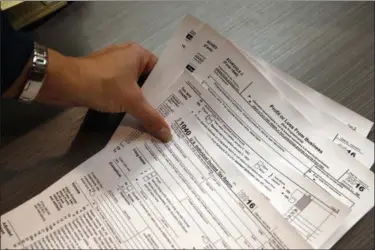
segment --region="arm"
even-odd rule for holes
[[[125,112],[129,113],[139,120],[149,132],[163,141],[167,141],[171,139],[170,129],[164,119],[145,99],[140,88],[137,83],[138,78],[143,74],[149,74],[157,62],[157,57],[137,44],[128,43],[122,45],[112,46],[93,53],[85,57],[71,57],[63,55],[52,49],[48,49],[48,62],[46,75],[42,86],[35,100],[43,103],[68,107],[82,106],[95,110],[114,113]],[[19,38],[21,42],[17,44],[12,43],[14,38],[7,35],[4,45],[2,40],[1,77],[7,81],[1,81],[2,97],[7,98],[16,98],[21,94],[28,76],[28,71],[31,66],[30,58],[33,48],[33,42],[23,38]],[[16,57],[13,64],[4,64],[3,51],[6,59],[10,59],[11,55],[7,50],[17,53],[22,52],[22,58]],[[18,32],[12,34],[19,36]]]

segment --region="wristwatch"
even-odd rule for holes
[[[34,43],[34,48],[32,58],[32,64],[30,70],[29,68],[28,77],[26,83],[20,96],[19,95],[19,100],[25,102],[30,102],[35,99],[41,88],[43,84],[46,75],[48,62],[48,51],[46,47],[35,42]]]

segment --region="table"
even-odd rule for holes
[[[296,2],[238,1],[179,2],[79,2],[71,4],[30,33],[37,40],[68,55],[81,56],[113,43],[119,43],[131,40],[137,41],[158,55],[184,15],[190,13],[207,22],[221,33],[234,41],[240,46],[265,59],[329,97],[374,121],[374,2]],[[82,162],[103,148],[122,118],[121,114],[103,114],[80,108],[66,110],[37,104],[27,105],[6,101],[2,102],[2,143],[0,148],[1,190],[1,214],[19,205],[40,192]],[[355,249],[374,248],[374,210],[372,210],[334,247],[342,249]],[[368,138],[374,140],[373,130]]]
[[[20,2],[14,1],[15,2],[2,1],[2,10],[7,9],[8,15],[14,29],[18,30],[23,28],[28,25],[32,24],[45,17],[56,11],[66,5],[68,3],[65,1],[48,1],[50,2],[43,1],[18,1]]]

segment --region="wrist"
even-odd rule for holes
[[[34,100],[39,92],[43,84],[46,74],[48,63],[48,49],[44,46],[34,42],[34,46],[32,54],[25,63],[21,73],[18,77],[13,83],[13,88],[7,94],[14,98],[15,97],[20,100],[24,102],[30,102]]]
[[[45,77],[41,88],[35,99],[35,101],[48,104],[54,104],[66,106],[73,106],[80,105],[79,94],[82,90],[84,81],[82,78],[80,63],[80,59],[72,57],[65,56],[51,49],[48,49],[48,63]],[[30,58],[24,68],[21,74],[7,91],[2,96],[6,98],[18,98],[21,94],[29,78],[29,72],[32,66],[32,58]]]
[[[78,98],[82,88],[81,71],[79,65],[79,58],[65,56],[51,49],[48,49],[48,61],[47,72],[44,81],[43,85],[40,90],[36,98],[36,101],[45,103],[50,104],[54,104],[66,106],[76,106],[80,104]]]

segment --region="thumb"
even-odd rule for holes
[[[171,141],[172,137],[170,129],[167,123],[160,113],[159,113],[147,102],[145,98],[141,95],[137,102],[135,102],[133,106],[128,112],[141,122],[145,129],[154,136],[161,140],[161,141],[166,142]]]

